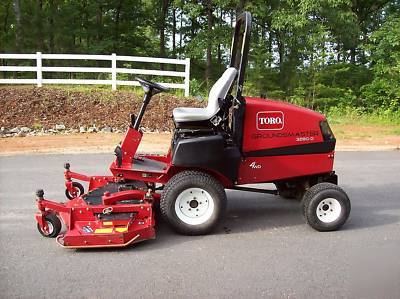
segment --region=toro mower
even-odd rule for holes
[[[130,125],[122,142],[115,149],[116,158],[110,165],[111,176],[89,176],[73,172],[69,163],[65,164],[66,197],[70,200],[63,204],[45,199],[43,190],[37,190],[38,212],[36,216],[38,230],[43,236],[56,238],[58,244],[66,248],[122,247],[144,240],[155,238],[155,208],[159,207],[161,215],[172,228],[179,233],[189,235],[198,235],[210,233],[222,218],[227,207],[226,189],[268,193],[283,197],[300,199],[305,220],[313,228],[319,231],[330,231],[339,229],[346,221],[350,212],[350,201],[345,192],[337,186],[338,180],[333,168],[336,141],[325,117],[319,113],[287,103],[267,99],[242,96],[242,92],[248,56],[251,25],[251,14],[245,11],[238,19],[234,31],[229,66],[211,89],[206,108],[174,108],[173,113],[174,131],[169,151],[166,155],[138,154],[137,150],[142,137],[140,123],[152,96],[166,90],[163,86],[137,77],[144,90],[144,99],[137,116],[131,115]],[[253,188],[265,183],[273,183],[277,189]],[[89,182],[87,191],[78,181]],[[62,221],[66,231],[61,233]]]

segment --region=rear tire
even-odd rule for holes
[[[346,193],[341,188],[334,184],[330,183],[319,183],[308,189],[304,195],[302,203],[303,213],[308,224],[317,231],[332,231],[340,229],[348,218],[351,210],[351,203]]]
[[[49,214],[45,216],[45,220],[47,223],[49,230],[48,232],[43,231],[39,224],[38,222],[37,224],[37,228],[40,234],[45,237],[51,238],[55,238],[60,233],[62,226],[62,224],[59,218],[54,214]]]
[[[225,191],[222,185],[213,177],[207,174],[196,171],[184,171],[173,176],[166,185],[162,194],[160,202],[161,213],[163,217],[171,226],[177,232],[186,235],[202,235],[211,232],[217,225],[225,213],[227,202]]]

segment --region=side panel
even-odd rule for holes
[[[183,139],[178,139],[173,151],[171,164],[176,167],[198,169],[205,169],[222,174],[232,182],[236,181],[240,156],[240,150],[236,147],[229,147],[225,146],[225,138],[221,135],[211,135],[209,136],[195,137]]]
[[[331,172],[333,168],[334,154],[332,151],[331,153],[300,155],[269,156],[265,157],[248,157],[241,161],[239,168],[238,180],[238,184],[249,184],[254,183],[269,182],[282,179]]]
[[[256,98],[245,98],[246,102],[246,106],[243,131],[243,142],[242,149],[243,153],[254,152],[285,147],[300,146],[322,143],[324,140],[321,134],[320,121],[325,120],[324,116],[314,111],[283,102]]]

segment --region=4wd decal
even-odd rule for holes
[[[255,169],[261,169],[262,167],[259,163],[258,165],[255,161],[250,164],[249,165],[250,168]]]
[[[283,112],[279,111],[266,111],[262,112],[258,112],[256,116],[256,126],[258,130],[282,130],[284,127],[284,116]]]

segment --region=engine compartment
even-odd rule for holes
[[[289,103],[266,99],[246,97],[245,114],[243,132],[243,144],[242,149],[244,153],[271,150],[271,154],[275,155],[284,154],[288,147],[295,147],[286,154],[301,154],[304,148],[306,153],[320,153],[334,151],[336,141],[331,131],[324,115],[306,108],[300,107]]]

